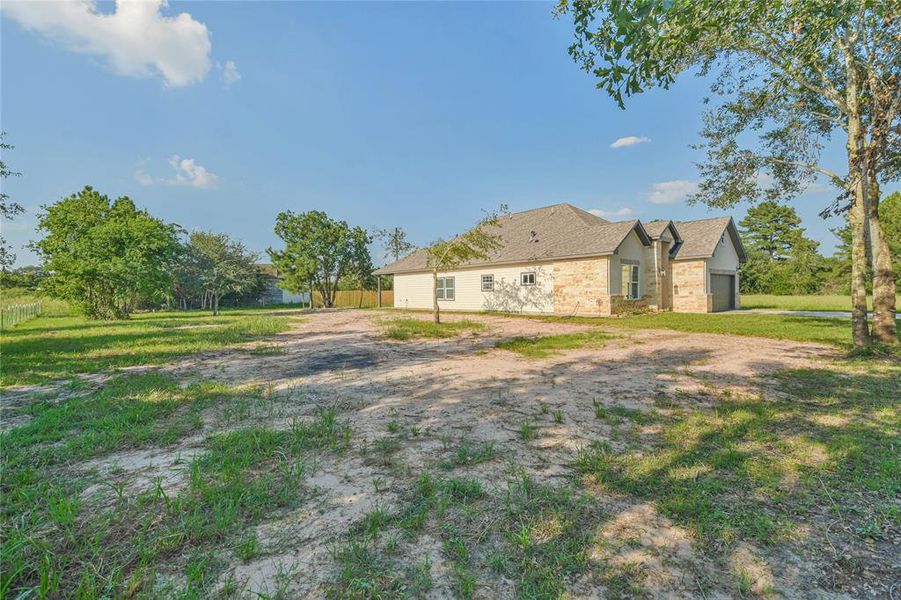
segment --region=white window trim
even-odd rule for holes
[[[481,292],[494,292],[494,274],[482,274],[481,277]]]
[[[436,294],[437,301],[455,301],[455,277],[451,276],[451,277],[437,277]],[[446,286],[449,280],[451,283],[450,287]],[[448,291],[450,291],[450,297],[448,297]]]
[[[640,265],[631,265],[630,272],[630,281],[629,298],[633,300],[637,300],[641,298],[640,281]],[[632,286],[634,286],[635,292],[633,297],[632,290]],[[634,274],[634,282],[632,277]]]
[[[641,297],[641,270],[639,261],[623,260],[622,265],[628,268],[628,277],[621,281],[621,291],[623,299],[632,300],[639,300]],[[633,297],[632,290],[633,284],[637,291]],[[635,277],[633,281],[633,274]]]
[[[537,276],[535,272],[520,272],[520,285],[526,287],[532,287],[537,285]],[[526,276],[530,276],[533,281],[530,283],[526,283],[525,280]]]

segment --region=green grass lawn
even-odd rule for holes
[[[382,329],[386,337],[397,340],[407,340],[415,338],[443,338],[454,337],[465,331],[477,332],[485,328],[484,324],[468,320],[454,321],[436,323],[432,321],[413,318],[397,318],[376,321]]]
[[[769,295],[742,294],[741,303],[743,309],[805,310],[810,311],[851,311],[851,296],[841,295]],[[872,309],[872,297],[870,295],[867,299],[869,309]],[[896,304],[901,307],[901,296],[896,296]]]
[[[742,314],[738,313],[722,314],[697,314],[665,312],[614,318],[590,317],[528,317],[551,321],[639,329],[667,329],[697,333],[711,333],[752,336],[808,342],[827,343],[849,348],[851,344],[850,319],[822,318],[786,315]]]
[[[616,337],[604,332],[595,331],[589,332],[532,337],[518,337],[496,343],[498,348],[513,351],[529,358],[543,358],[560,353],[563,350],[601,347],[609,340]]]
[[[207,313],[189,312],[140,313],[125,321],[92,321],[80,316],[44,316],[22,323],[2,332],[2,386],[22,384],[39,384],[81,373],[93,373],[118,367],[161,364],[189,354],[228,346],[277,333],[288,329],[288,317],[254,310],[225,312],[215,317]]]

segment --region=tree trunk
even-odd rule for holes
[[[437,270],[433,270],[433,275],[433,319],[435,323],[440,323],[440,309],[437,296]]]
[[[846,95],[846,102],[848,106],[848,135],[847,148],[849,172],[849,181],[852,185],[850,211],[848,216],[852,240],[851,256],[852,260],[851,276],[852,332],[853,345],[858,348],[869,345],[871,341],[868,324],[866,297],[867,249],[866,230],[867,213],[866,198],[868,190],[866,183],[867,170],[864,156],[861,151],[863,135],[859,109],[858,87],[856,66],[850,57],[846,57],[847,82]]]
[[[896,314],[896,288],[891,255],[887,241],[882,231],[878,211],[880,195],[879,185],[875,173],[870,173],[868,203],[869,237],[872,255],[873,277],[873,339],[884,344],[898,344]]]
[[[214,293],[211,301],[213,313],[214,317],[215,316],[219,315],[219,295]]]

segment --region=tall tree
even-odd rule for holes
[[[151,216],[147,211],[137,209],[128,196],[113,200],[86,186],[82,191],[49,206],[43,206],[38,218],[38,230],[46,235],[30,246],[42,256],[48,276],[45,285],[51,294],[69,301],[91,318],[110,319],[128,317],[140,300],[160,300],[171,287],[171,274],[180,252],[177,226],[165,223]]]
[[[309,289],[312,296],[313,289],[319,291],[326,307],[333,307],[339,280],[350,273],[359,276],[366,272],[371,275],[372,265],[368,245],[372,240],[365,230],[357,226],[351,227],[344,221],[333,220],[324,212],[316,210],[297,214],[290,211],[278,213],[274,232],[286,243],[283,250],[267,249],[273,264],[283,276],[283,284],[287,290],[297,292]]]
[[[24,208],[19,204],[12,201],[4,189],[0,191],[0,218],[7,220],[11,220],[18,214],[24,212]],[[20,173],[12,171],[7,165],[2,155],[15,147],[4,141],[6,134],[5,132],[0,132],[0,181],[4,180],[12,176],[20,176]],[[10,267],[15,263],[16,256],[4,238],[0,234],[0,270],[4,271]]]
[[[256,264],[259,256],[246,250],[242,243],[232,240],[227,234],[197,231],[190,234],[188,241],[186,255],[189,261],[188,271],[192,271],[201,289],[207,294],[210,301],[209,305],[214,315],[218,315],[221,298],[227,294],[240,293],[249,288],[255,286],[261,272]]]
[[[879,215],[883,233],[892,259],[896,289],[901,288],[901,192],[896,191],[885,198],[879,205]]]
[[[409,242],[406,237],[406,233],[401,227],[396,227],[392,229],[381,229],[377,231],[374,237],[382,241],[385,248],[385,258],[392,257],[395,262],[407,255],[415,249],[415,245]]]
[[[749,208],[746,215],[739,223],[742,230],[742,237],[743,241],[749,249],[763,251],[773,260],[787,259],[803,237],[803,230],[800,226],[801,220],[795,209],[772,200],[767,200]]]
[[[498,229],[500,225],[499,215],[507,212],[506,205],[501,205],[499,212],[489,212],[472,229],[449,240],[439,239],[427,248],[427,264],[432,273],[433,285],[433,318],[435,323],[440,323],[440,309],[438,295],[438,277],[439,273],[450,271],[471,260],[487,260],[490,252],[501,247],[502,243]]]
[[[598,79],[598,86],[624,107],[625,98],[655,86],[669,87],[680,73],[696,68],[701,75],[717,73],[712,88],[724,101],[706,114],[704,130],[706,159],[700,166],[702,181],[693,200],[720,207],[733,206],[737,201],[796,197],[815,177],[822,176],[839,189],[839,199],[827,212],[847,212],[852,235],[852,329],[855,346],[870,343],[865,294],[868,240],[872,240],[877,294],[874,334],[880,341],[897,343],[894,291],[886,293],[892,275],[878,217],[878,183],[896,179],[901,173],[901,23],[896,0],[575,0],[561,0],[558,13],[572,12],[576,41],[569,49],[573,58]],[[847,171],[828,169],[820,159],[820,149],[835,132],[845,137]]]

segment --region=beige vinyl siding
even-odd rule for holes
[[[740,308],[739,277],[739,269],[740,263],[738,255],[732,240],[731,236],[726,233],[717,246],[712,257],[707,260],[707,289],[712,291],[711,274],[735,274],[734,293],[734,304],[735,308]]]
[[[552,263],[534,264],[494,267],[483,267],[439,273],[439,277],[454,277],[456,299],[452,301],[438,301],[441,309],[454,310],[548,313],[554,312],[553,292],[554,286]],[[397,274],[394,278],[394,304],[395,308],[432,309],[433,282],[431,273],[410,274]],[[520,273],[535,272],[537,283],[533,286],[520,286]],[[494,291],[482,292],[481,287],[481,277],[488,274],[494,275]]]

